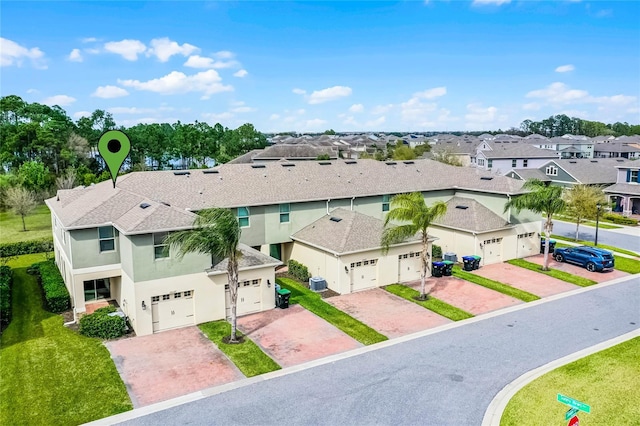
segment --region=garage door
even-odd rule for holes
[[[502,238],[491,238],[483,241],[483,258],[482,260],[483,264],[487,264],[502,263]]]
[[[375,287],[377,286],[377,269],[378,259],[370,259],[357,262],[351,263],[350,273],[351,285],[351,292],[359,291]]]
[[[158,332],[195,324],[194,309],[194,293],[191,289],[190,291],[178,292],[154,296],[152,298],[152,310],[153,332]]]
[[[409,253],[405,253],[398,256],[398,282],[407,282],[414,281],[420,279],[421,273],[421,269],[420,252],[411,252]]]
[[[236,313],[238,316],[261,311],[261,279],[255,279],[253,280],[244,280],[239,282]],[[226,314],[227,318],[230,318],[231,314],[230,294],[228,284],[225,287]]]

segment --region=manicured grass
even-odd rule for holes
[[[10,259],[7,263],[8,266],[12,268],[26,268],[30,266],[35,263],[37,263],[53,258],[54,254],[53,251],[49,253],[40,253],[24,255],[18,256]]]
[[[420,292],[404,285],[398,284],[391,284],[383,288],[391,293],[417,304],[438,314],[454,321],[458,321],[470,318],[475,316],[469,313],[431,296],[426,301],[416,300],[416,297],[420,296]]]
[[[525,302],[529,302],[540,299],[539,297],[533,294],[506,284],[473,274],[473,272],[465,271],[456,264],[453,269],[453,275],[464,280],[474,283],[509,296],[516,298]]]
[[[614,224],[614,222],[609,222],[604,219],[600,219],[598,225],[600,227],[603,229],[618,229],[622,228],[622,226]],[[554,219],[557,219],[563,221],[573,223],[575,226],[575,219],[571,217],[560,215],[554,215]],[[596,222],[591,220],[580,223],[580,226],[584,225],[594,227],[596,226]]]
[[[553,269],[546,271],[542,271],[542,266],[522,259],[514,259],[507,261],[510,264],[527,269],[547,275],[582,287],[586,287],[597,284],[597,282],[589,279],[570,274],[566,272]]]
[[[635,338],[618,345],[586,357],[552,371],[533,381],[518,392],[508,404],[502,417],[500,424],[504,426],[517,425],[565,425],[564,416],[569,407],[557,401],[557,394],[559,393],[590,405],[592,411],[588,414],[579,412],[580,424],[591,425],[637,425],[640,418],[640,392],[637,380],[640,375],[640,338]]]
[[[222,352],[226,354],[229,358],[240,370],[246,377],[250,377],[281,369],[277,363],[267,355],[252,341],[245,336],[244,342],[239,344],[228,344],[223,342],[223,338],[230,335],[231,331],[231,324],[224,320],[221,320],[198,325],[204,333]],[[241,332],[237,331],[238,337],[242,336]]]
[[[0,243],[12,243],[20,241],[26,241],[48,237],[52,236],[50,210],[43,204],[37,207],[31,215],[25,217],[25,221],[27,230],[25,233],[22,229],[22,220],[20,216],[16,215],[10,211],[0,212],[0,227],[2,231],[0,234]]]
[[[619,253],[637,257],[640,256],[640,254],[632,251],[607,245],[599,244],[598,247],[607,250],[613,251]],[[567,241],[577,243],[582,245],[594,247],[594,242],[581,240],[576,241],[570,238],[562,236],[556,235],[552,235],[551,238],[553,239]]]
[[[388,340],[388,338],[370,327],[333,306],[323,301],[320,295],[311,291],[292,279],[286,278],[277,278],[276,281],[281,287],[291,291],[290,304],[298,303],[311,312],[317,315],[358,341],[366,345],[369,345],[383,341]]]
[[[632,274],[636,274],[640,273],[640,260],[627,258],[620,256],[615,256],[615,264],[614,269],[618,270]]]
[[[41,291],[34,277],[26,273],[26,267],[14,269],[13,302],[13,320],[1,336],[0,363],[0,424],[7,425],[23,424],[27,425],[80,424],[109,416],[132,409],[132,404],[108,351],[100,340],[84,337],[63,326],[63,317],[43,311]]]

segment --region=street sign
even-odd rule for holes
[[[558,402],[560,402],[569,406],[573,408],[575,408],[586,413],[590,413],[590,406],[584,403],[563,395],[559,394],[557,394],[557,398]]]
[[[565,420],[568,420],[572,418],[579,410],[575,408],[570,408],[565,414]]]
[[[569,426],[579,426],[579,418],[576,416],[575,416],[569,420],[568,425]]]

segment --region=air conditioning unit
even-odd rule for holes
[[[327,289],[327,284],[325,279],[321,277],[313,277],[309,279],[309,286],[312,291],[318,292],[323,291]]]
[[[450,261],[457,263],[457,256],[456,254],[451,252],[448,252],[443,254],[443,260]]]

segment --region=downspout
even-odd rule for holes
[[[476,251],[478,246],[477,235],[474,231],[472,234],[474,238],[474,255],[476,255]]]
[[[326,214],[328,215],[330,214],[329,209],[329,204],[331,200],[332,199],[328,199],[326,202]]]
[[[354,201],[356,197],[352,197],[351,201],[350,210],[352,211],[354,210],[353,206],[354,208]]]
[[[510,206],[507,213],[508,214],[507,221],[509,223],[511,223],[511,206]],[[508,199],[508,202],[510,205],[511,201],[511,197],[508,193],[507,195]]]

